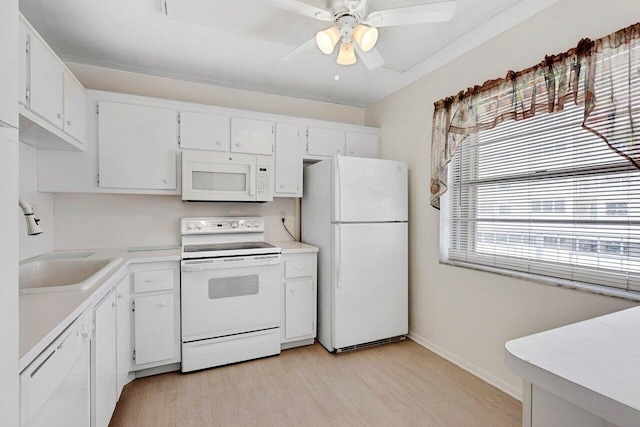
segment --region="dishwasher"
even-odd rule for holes
[[[90,425],[90,341],[92,333],[92,310],[88,310],[76,320],[20,374],[20,427],[35,427],[39,426],[58,427],[86,427]]]

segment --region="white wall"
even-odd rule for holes
[[[55,227],[56,231],[55,246],[57,250],[80,249],[107,247],[129,247],[180,244],[179,223],[181,217],[258,215],[265,217],[265,239],[273,241],[290,239],[283,228],[278,212],[285,210],[288,214],[287,226],[293,234],[296,227],[293,220],[296,209],[295,199],[276,199],[272,202],[262,204],[246,203],[199,203],[182,202],[179,196],[102,195],[72,194],[55,194]]]
[[[18,425],[18,343],[19,339],[18,322],[18,259],[18,231],[16,225],[18,218],[18,211],[17,207],[18,199],[18,130],[7,130],[0,127],[0,322],[2,326],[0,334],[0,414],[3,425]],[[0,16],[0,24],[4,23]]]
[[[510,339],[630,307],[634,304],[622,300],[554,287],[492,274],[439,264],[439,213],[429,205],[430,148],[433,102],[484,81],[504,76],[508,70],[520,70],[543,61],[544,55],[566,51],[584,37],[595,39],[635,23],[640,15],[640,3],[636,0],[618,0],[606,2],[595,0],[562,0],[557,4],[500,36],[367,109],[366,124],[381,127],[381,154],[383,158],[406,160],[410,167],[410,330],[416,340],[515,396],[521,396],[521,381],[504,366],[504,343]]]
[[[20,210],[19,215],[18,224],[20,244],[20,260],[22,260],[50,252],[54,250],[54,196],[51,194],[37,192],[37,150],[34,148],[23,143],[19,143],[19,195],[33,207],[36,218],[41,220],[40,225],[43,230],[42,234],[28,237],[26,223]]]

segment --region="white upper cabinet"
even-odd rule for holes
[[[59,61],[42,40],[32,35],[30,38],[29,50],[30,54],[30,73],[29,106],[31,110],[60,129],[62,129],[64,124],[63,120],[64,116],[64,69]]]
[[[79,84],[73,75],[72,76],[67,70],[64,74],[64,131],[80,142],[84,142],[85,136],[85,91],[82,85]]]
[[[19,42],[18,29],[18,21],[15,11],[17,7],[17,0],[10,0],[7,2],[3,2],[0,12],[0,59],[0,101],[0,127],[7,127],[18,128],[18,117],[16,101],[19,97],[17,82],[19,66],[18,67],[19,56],[17,47]]]
[[[275,124],[269,121],[232,117],[231,122],[231,151],[238,153],[245,153],[267,155],[272,155],[275,137]]]
[[[225,152],[229,150],[230,138],[230,116],[184,111],[180,111],[180,148],[220,151]]]
[[[275,154],[275,164],[274,197],[302,197],[302,182],[303,164],[301,154],[299,139],[302,131],[298,126],[289,124],[276,124],[276,131]]]
[[[337,154],[341,155],[345,155],[345,131],[341,130],[313,127],[309,127],[307,133],[306,156],[332,156]]]
[[[359,157],[378,158],[378,137],[377,133],[364,133],[347,131],[346,136],[346,154],[349,156]]]
[[[20,15],[18,39],[19,71],[16,88],[19,107],[19,140],[34,147],[51,150],[84,151],[85,133],[85,90],[35,30]]]
[[[112,102],[99,101],[98,136],[99,182],[100,187],[130,189],[158,189],[175,190],[177,186],[177,146],[178,128],[177,111],[168,109]]]
[[[27,92],[28,84],[27,80],[28,66],[28,54],[30,33],[25,24],[21,20],[19,23],[19,48],[18,55],[19,53],[18,78],[18,101],[23,105],[27,105]]]

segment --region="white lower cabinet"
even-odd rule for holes
[[[117,343],[116,347],[117,355],[116,359],[117,371],[117,396],[121,395],[124,385],[128,384],[132,361],[131,338],[131,314],[130,287],[129,278],[128,276],[120,282],[116,289],[116,330]]]
[[[109,423],[117,402],[117,368],[116,349],[117,343],[116,320],[116,291],[112,290],[94,309],[94,326],[95,330],[92,345],[92,427],[107,427]]]
[[[181,359],[180,346],[180,275],[179,262],[160,262],[154,263],[137,264],[130,266],[133,286],[132,300],[133,316],[133,358],[132,371],[136,371],[179,363]]]
[[[311,344],[316,336],[317,288],[317,253],[284,253],[282,257],[282,311],[281,344],[282,348],[290,348],[299,345]]]

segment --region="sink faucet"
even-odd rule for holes
[[[40,219],[35,218],[33,209],[30,204],[23,200],[24,199],[19,199],[19,205],[23,212],[24,213],[27,226],[28,235],[32,236],[37,235],[43,233],[43,231],[39,225]]]

